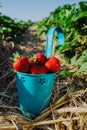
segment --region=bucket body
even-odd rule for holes
[[[52,89],[53,91],[54,82],[56,77],[56,73],[44,74],[29,74],[18,72],[16,72],[16,76],[18,91],[19,103],[20,109],[21,107],[22,112],[26,117],[28,113],[34,114],[32,115],[37,116],[38,116],[42,110],[43,110],[48,107],[51,99]]]

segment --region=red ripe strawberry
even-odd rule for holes
[[[43,64],[43,62],[44,64],[47,60],[46,56],[42,53],[38,52],[37,54],[36,52],[36,60]]]
[[[35,61],[32,59],[27,60],[29,61],[29,63],[30,67],[31,67],[35,66],[39,64],[38,61]]]
[[[29,68],[29,62],[27,57],[25,56],[23,56],[19,58],[15,61],[14,60],[13,66],[14,70],[21,72],[26,72],[24,73],[28,72]]]
[[[47,72],[47,68],[45,66],[41,65],[36,65],[38,66],[34,66],[30,69],[30,73],[33,74],[46,74]]]
[[[40,65],[38,60],[37,59],[34,63],[35,66]]]
[[[59,71],[60,69],[60,63],[58,59],[56,57],[52,56],[47,60],[46,64],[45,62],[45,67],[49,70],[55,72]]]
[[[34,62],[35,64],[34,60],[30,59],[28,60],[29,62],[30,67],[34,66]]]

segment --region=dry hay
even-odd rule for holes
[[[12,63],[8,60],[10,59],[4,59],[0,64],[1,71],[0,72],[0,116],[0,130],[87,130],[87,82],[83,80],[85,79],[74,77],[76,78],[70,78],[61,76],[57,76],[55,83],[54,89],[52,97],[52,100],[49,107],[42,112],[41,113],[38,117],[32,120],[20,114],[20,109],[18,106],[18,99],[16,83],[15,75],[13,71],[11,69]]]
[[[50,107],[44,110],[36,119],[32,120],[30,120],[21,115],[16,112],[12,112],[11,113],[10,108],[19,109],[18,107],[12,107],[4,106],[0,105],[0,108],[6,108],[10,110],[5,114],[1,114],[0,119],[0,129],[3,130],[86,130],[87,128],[87,104],[85,102],[85,96],[87,96],[87,89],[83,90],[79,90],[78,92],[71,93],[71,95],[67,95],[67,94],[62,97],[57,101],[54,103],[50,104]]]

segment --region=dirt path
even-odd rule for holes
[[[16,47],[18,51],[27,55],[33,55],[37,52],[39,51],[40,52],[44,52],[45,48],[45,41],[46,37],[45,36],[43,37],[38,36],[37,31],[37,26],[35,25],[33,25],[29,27],[25,34],[25,36],[23,40],[24,41],[22,41],[17,45],[16,46]]]

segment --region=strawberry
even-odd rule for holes
[[[30,69],[30,73],[33,74],[46,74],[47,72],[47,68],[45,66],[41,65],[36,65],[38,66],[34,66]]]
[[[35,66],[39,64],[38,61],[35,61],[32,59],[27,60],[29,61],[29,63],[30,67]]]
[[[40,62],[38,63],[44,64],[47,60],[46,56],[42,53],[38,52],[37,54],[36,52],[36,60]]]
[[[29,61],[28,59],[30,67],[34,66],[35,63],[33,59],[29,59]]]
[[[53,72],[56,72],[60,70],[60,63],[58,59],[56,57],[52,56],[49,58],[48,59],[46,63],[45,62],[45,67],[49,70]]]
[[[28,72],[29,68],[29,62],[27,57],[25,56],[23,56],[19,58],[15,61],[14,60],[13,66],[14,70],[21,72],[26,72],[24,73]]]

